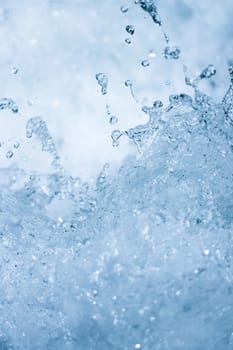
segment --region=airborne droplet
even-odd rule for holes
[[[148,67],[150,64],[151,63],[147,60],[143,60],[141,63],[142,66],[144,67]]]
[[[134,26],[130,25],[127,25],[125,29],[126,29],[127,33],[130,33],[128,34],[133,35],[135,31],[135,30]]]
[[[108,80],[107,76],[103,73],[99,73],[97,74],[96,75],[96,79],[98,83],[101,87],[101,91],[102,95],[108,94],[107,93],[107,88]]]
[[[181,52],[179,47],[175,46],[167,46],[164,50],[164,58],[169,59],[179,59],[180,55],[180,51]]]

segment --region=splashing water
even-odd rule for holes
[[[123,136],[134,144],[139,152],[124,160],[119,171],[114,172],[109,164],[105,164],[95,182],[86,183],[68,174],[61,165],[57,149],[45,121],[40,117],[31,117],[26,124],[26,136],[33,145],[35,136],[40,142],[42,151],[51,154],[54,166],[52,174],[29,173],[14,165],[0,169],[1,194],[0,199],[0,349],[8,350],[35,349],[101,350],[105,349],[122,350],[138,349],[147,350],[187,350],[204,349],[231,350],[233,346],[233,257],[232,252],[233,204],[232,167],[233,161],[233,67],[229,68],[231,84],[220,104],[199,89],[199,81],[215,76],[216,70],[211,64],[189,84],[193,87],[194,97],[184,93],[170,95],[168,105],[164,106],[161,100],[143,104],[142,111],[149,121],[124,131],[114,130],[111,135],[114,146],[118,146]],[[154,1],[138,1],[143,10],[149,13],[156,24],[161,25]],[[96,78],[103,95],[107,93],[108,80],[105,74],[99,73]],[[12,99],[2,99],[2,109],[16,110],[16,105]],[[128,79],[124,84],[130,88],[133,96],[132,82]],[[15,142],[16,150],[20,143]]]

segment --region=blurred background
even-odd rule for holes
[[[85,179],[95,178],[106,162],[112,162],[117,168],[124,157],[136,150],[125,138],[118,148],[113,148],[111,142],[111,134],[114,129],[124,130],[128,128],[147,121],[147,116],[140,110],[143,105],[151,105],[154,100],[161,99],[166,106],[170,94],[185,92],[192,95],[192,88],[185,86],[183,65],[187,65],[187,74],[192,77],[196,76],[209,64],[213,64],[217,70],[216,77],[201,83],[202,90],[211,95],[217,102],[221,100],[229,84],[227,69],[228,62],[233,59],[233,46],[229,44],[233,36],[232,18],[233,8],[231,0],[218,1],[214,0],[160,0],[156,2],[163,25],[163,29],[169,37],[171,45],[176,45],[181,48],[180,60],[166,60],[163,56],[165,42],[161,28],[155,25],[150,16],[131,0],[32,0],[0,0],[0,62],[1,98],[8,97],[13,99],[19,107],[19,112],[15,114],[8,110],[1,111],[0,122],[0,167],[6,167],[16,163],[23,169],[44,173],[51,172],[51,156],[41,151],[40,142],[25,137],[25,126],[28,119],[34,116],[41,116],[46,122],[58,150],[63,166],[74,176],[80,176]],[[98,72],[106,74],[108,78],[107,94],[103,96],[95,77]],[[135,100],[131,95],[130,88],[124,85],[126,80],[132,81]],[[108,111],[110,115],[118,117],[118,123],[110,125]],[[132,36],[125,29],[128,24],[134,26],[135,32]],[[9,159],[5,156],[8,151],[13,151],[13,157]],[[130,45],[124,40],[128,38],[132,41]],[[149,60],[145,67],[140,63]],[[21,143],[18,148],[14,146],[17,142]]]

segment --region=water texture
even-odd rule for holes
[[[106,123],[102,130],[102,138],[107,133],[111,154],[122,152],[117,164],[106,153],[98,164],[103,163],[97,176],[80,175],[80,163],[75,146],[69,156],[79,169],[65,162],[65,151],[57,135],[63,131],[65,136],[72,129],[85,140],[87,150],[81,156],[88,159],[89,144],[93,143],[94,157],[100,157],[98,142],[93,133],[83,134],[67,114],[71,110],[69,94],[73,89],[65,90],[68,85],[65,74],[61,79],[63,86],[62,94],[68,106],[65,114],[60,100],[52,100],[54,110],[44,103],[40,87],[47,81],[34,83],[34,76],[21,81],[25,102],[12,86],[12,98],[8,93],[0,99],[2,123],[10,136],[1,136],[0,199],[0,350],[27,350],[62,349],[73,350],[171,350],[233,350],[233,178],[233,63],[228,51],[220,50],[225,66],[219,71],[220,58],[213,62],[208,61],[200,68],[195,58],[185,66],[181,60],[185,50],[178,41],[170,39],[169,26],[165,29],[164,7],[151,0],[120,2],[109,5],[109,0],[100,4],[104,22],[108,14],[116,27],[118,22],[113,18],[118,15],[125,18],[119,52],[109,44],[110,61],[101,58],[88,58],[88,63],[97,69],[93,72],[86,99],[72,102],[82,116],[78,104],[83,103],[92,115],[92,95],[97,94],[96,116],[102,107],[102,118]],[[148,45],[148,56],[139,54],[133,62],[137,62],[135,74],[131,63],[126,71],[122,62],[122,91],[112,83],[115,67],[111,60],[119,65],[121,55],[133,55],[124,51],[134,45],[142,24],[151,26],[160,37],[160,51]],[[31,11],[47,13],[51,8],[55,17],[64,11],[85,13],[86,5],[95,17],[97,2],[77,1],[47,1],[45,10],[36,2],[32,7],[25,1]],[[178,5],[176,14],[195,26],[195,17],[203,4],[184,1],[167,1],[166,6]],[[166,70],[160,72],[162,79],[161,92],[150,78],[146,88],[144,74],[150,76],[155,56],[160,55],[161,69],[171,66],[169,81],[165,80]],[[133,113],[134,107],[141,118],[120,122],[124,115],[117,107],[127,94],[130,102],[124,113]],[[18,2],[10,1],[8,6],[2,3],[2,21],[14,23],[12,5],[18,6],[19,17],[22,10]],[[29,85],[35,83],[40,96],[35,108],[27,90]],[[57,125],[54,132],[52,119],[33,112],[46,111],[56,119],[63,113],[63,123]],[[20,69],[14,64],[10,73],[16,78],[25,67],[21,61]],[[232,43],[230,33],[216,40]],[[223,11],[232,8],[226,0],[221,6]],[[175,65],[181,66],[180,78],[174,83],[178,71]],[[78,93],[79,98],[86,88],[83,81],[83,90]],[[222,95],[221,81],[226,88]],[[85,72],[88,81],[91,71]],[[214,82],[219,73],[219,82]],[[127,37],[132,43],[124,42]]]

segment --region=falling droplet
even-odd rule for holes
[[[131,25],[127,25],[125,29],[127,32],[128,33],[131,35],[133,35],[135,31],[135,30],[134,26]]]
[[[9,150],[8,152],[7,150],[6,157],[7,158],[9,159],[13,157],[14,153],[13,152]]]
[[[126,38],[125,41],[126,44],[130,45],[132,42],[130,38]]]
[[[143,60],[141,63],[142,66],[144,67],[148,67],[150,64],[149,60]]]
[[[13,73],[11,74],[17,74],[19,70],[18,68],[14,67],[13,67],[11,72]]]
[[[111,116],[109,120],[109,123],[113,125],[117,123],[118,122],[118,118],[115,116]]]
[[[103,73],[99,73],[97,74],[96,75],[96,79],[98,83],[101,87],[101,91],[102,95],[108,94],[107,93],[107,88],[108,80],[107,76]]]
[[[164,51],[164,57],[167,59],[179,59],[180,55],[181,52],[179,47],[175,46],[167,46]]]
[[[122,13],[124,13],[128,12],[129,9],[127,9],[129,8],[125,6],[121,6],[120,9]]]
[[[14,148],[18,149],[20,145],[21,144],[17,141],[16,141],[13,146],[14,146]]]
[[[119,146],[119,139],[123,134],[123,132],[119,130],[114,130],[111,135],[112,140],[112,144],[114,148],[115,147]]]
[[[202,79],[206,78],[210,78],[216,74],[216,68],[211,64],[209,65],[207,66],[209,67],[207,67],[201,72],[200,77]]]

